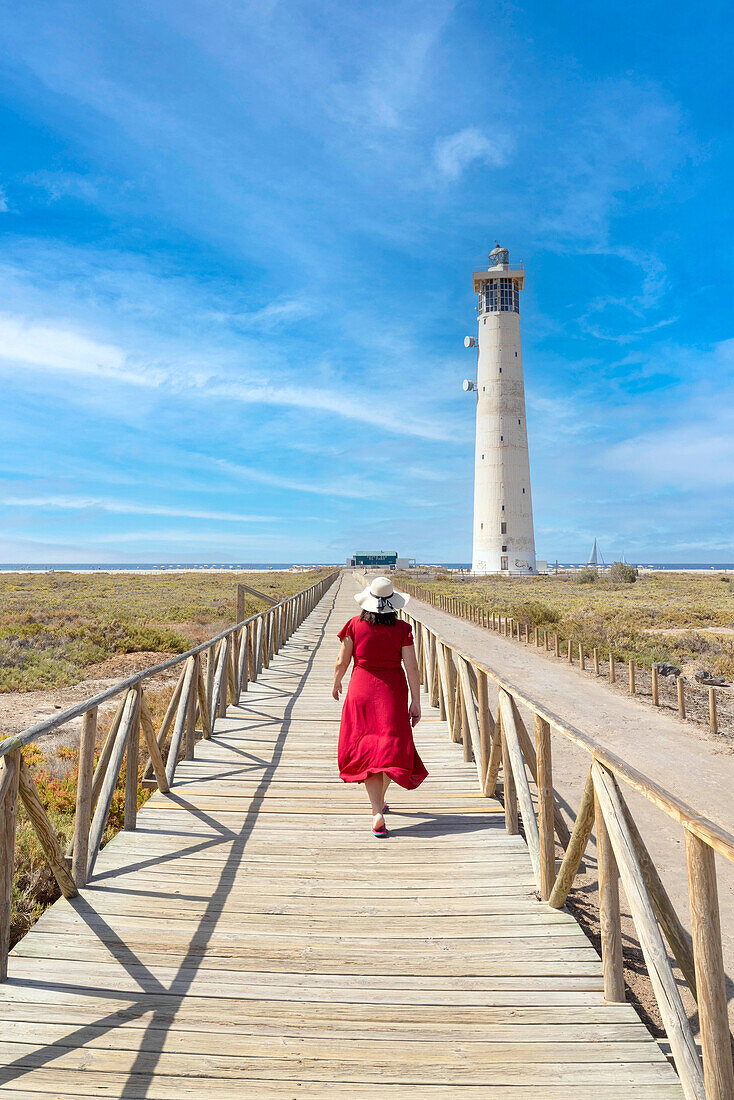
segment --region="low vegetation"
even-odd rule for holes
[[[561,574],[518,579],[498,577],[464,580],[457,574],[435,572],[432,579],[410,578],[428,589],[459,597],[491,613],[496,612],[557,634],[564,643],[570,637],[583,642],[589,652],[596,645],[605,656],[611,649],[619,660],[634,660],[639,666],[650,667],[654,661],[671,661],[689,674],[702,667],[720,675],[734,677],[734,635],[726,632],[734,629],[734,585],[724,574],[706,574],[659,572],[638,575],[634,584],[618,570],[600,574],[593,570],[582,570],[575,574]]]
[[[117,655],[137,652],[180,653],[233,623],[236,611],[236,586],[239,580],[275,597],[284,597],[311,585],[322,573],[273,572],[260,574],[228,572],[201,573],[190,571],[182,573],[140,574],[132,573],[0,573],[0,692],[34,690],[73,685],[85,677],[85,669]],[[263,609],[263,601],[247,596],[246,615]]]

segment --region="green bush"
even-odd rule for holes
[[[576,583],[581,584],[593,584],[597,582],[598,578],[598,574],[596,570],[590,568],[586,568],[579,571],[579,572],[575,577]]]
[[[637,574],[635,568],[628,564],[618,561],[616,561],[611,564],[609,571],[609,578],[614,583],[634,583],[637,579]]]

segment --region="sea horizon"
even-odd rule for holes
[[[321,568],[345,568],[344,562],[325,561],[317,562],[295,561],[287,562],[178,562],[174,560],[165,562],[96,562],[48,563],[16,562],[0,563],[0,572],[83,572],[190,571],[205,570],[253,572],[262,571],[307,570]],[[663,563],[646,558],[633,562],[627,562],[637,568],[670,571],[690,570],[711,571],[734,571],[734,563],[686,562]],[[418,562],[419,567],[471,571],[471,562]],[[548,570],[584,568],[589,564],[585,561],[560,561],[547,562]]]

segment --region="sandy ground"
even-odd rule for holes
[[[29,727],[102,691],[130,675],[170,659],[173,654],[153,652],[137,652],[112,657],[99,664],[88,668],[86,678],[73,686],[26,692],[10,692],[0,694],[0,731],[6,736],[21,732]],[[77,744],[82,720],[78,718],[51,734],[44,736],[40,744],[50,750],[61,744]],[[157,687],[176,682],[181,671],[179,666],[150,681]],[[119,697],[100,706],[100,716],[104,716],[118,707]]]
[[[411,601],[411,613],[439,631],[442,635],[569,722],[627,760],[645,774],[733,833],[734,827],[734,739],[727,736],[714,737],[705,730],[652,707],[542,651],[508,639],[415,600]],[[623,791],[663,882],[684,925],[690,929],[690,921],[683,833],[679,825],[643,798],[623,785]],[[554,784],[571,824],[577,808],[589,768],[588,755],[557,733],[552,741]],[[734,1021],[734,866],[717,856],[725,968],[727,972],[730,1021]],[[639,963],[639,948],[628,910],[623,927],[628,981],[634,996],[647,1008],[653,1025],[657,1021],[648,982]],[[596,854],[592,844],[587,852],[586,873],[578,878],[572,907],[586,909],[591,937],[596,925]],[[695,1023],[695,1007],[687,992],[683,999]]]

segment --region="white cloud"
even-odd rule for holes
[[[476,161],[480,161],[492,167],[502,167],[508,162],[510,150],[510,140],[504,135],[493,138],[488,137],[478,129],[470,127],[437,140],[434,147],[434,163],[439,173],[445,178],[451,181],[457,180],[468,166]]]
[[[336,476],[331,477],[321,483],[312,483],[275,474],[263,469],[234,463],[224,459],[218,459],[195,455],[197,465],[204,462],[238,479],[248,482],[253,482],[299,492],[312,493],[329,497],[338,497],[358,499],[378,499],[384,491],[384,487]]]
[[[132,356],[117,346],[100,342],[77,331],[45,323],[39,324],[6,315],[0,317],[0,360],[14,367],[19,363],[38,369],[67,374],[93,376],[100,379],[149,388],[167,387],[171,392],[201,401],[215,399],[247,405],[258,404],[274,407],[291,407],[330,414],[352,421],[378,427],[395,434],[440,441],[454,440],[457,434],[447,423],[407,412],[402,395],[348,392],[341,388],[331,390],[290,385],[260,377],[251,383],[234,383],[222,374],[214,352],[208,362],[209,348],[202,347],[198,361],[178,363],[175,348],[169,352],[166,369],[144,361],[142,355]]]
[[[0,359],[56,372],[89,375],[140,385],[156,385],[162,380],[159,371],[141,371],[130,368],[127,355],[118,347],[97,341],[77,331],[48,324],[38,324],[12,316],[0,316]]]
[[[271,330],[305,318],[314,314],[314,307],[312,303],[296,299],[282,299],[270,303],[258,310],[230,315],[226,319],[236,324],[240,328],[264,330]]]
[[[671,489],[696,489],[702,491],[734,485],[734,415],[730,412],[713,418],[701,419],[687,426],[683,424],[644,434],[614,446],[607,451],[604,466],[633,476],[641,483]]]
[[[9,208],[7,197],[4,189],[0,186],[0,212],[8,212]]]
[[[138,504],[105,498],[63,495],[49,495],[47,496],[10,496],[0,500],[0,504],[9,507],[49,508],[63,510],[91,510],[123,515],[148,515],[231,522],[269,522],[276,518],[271,516],[242,514],[226,511],[222,512],[187,508],[177,508],[166,506]]]

